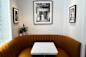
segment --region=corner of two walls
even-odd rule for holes
[[[63,24],[64,28],[63,27],[64,34],[68,35],[77,40],[80,42],[81,42],[81,57],[85,57],[85,36],[84,38],[85,34],[85,28],[84,30],[85,26],[85,23],[84,25],[85,21],[85,14],[86,6],[85,8],[86,3],[85,0],[73,0],[67,1],[65,0],[64,13],[64,26]],[[69,7],[75,5],[76,4],[77,5],[76,14],[76,23],[69,23]]]
[[[79,13],[78,7],[78,3],[77,0],[72,0],[68,1],[65,0],[64,4],[65,2],[64,11],[64,19],[63,30],[65,31],[62,33],[70,36],[79,41],[81,41],[81,23],[80,25],[81,21],[82,20],[78,20],[81,18],[77,16],[79,16],[78,12]],[[72,5],[77,5],[77,10],[76,8],[77,12],[76,10],[77,17],[76,18],[76,23],[69,23],[69,7],[74,6]],[[79,34],[79,35],[78,36],[78,34]]]
[[[19,24],[14,24],[13,22],[13,18],[12,19],[11,22],[12,20],[11,24],[12,22],[12,38],[14,38],[18,36],[18,34]],[[16,4],[16,0],[12,0],[11,2],[12,6],[11,4],[11,10],[13,11],[13,7],[14,8],[18,8]],[[13,13],[12,11],[12,13],[13,15]],[[12,15],[12,17],[14,16]]]
[[[83,39],[84,34],[83,36],[84,30],[83,32],[84,28],[83,30],[84,26],[84,22],[85,12],[84,14],[85,10],[85,0],[81,1],[82,0],[73,0],[67,1],[65,0],[64,13],[64,22],[63,27],[64,25],[63,30],[64,32],[62,33],[68,35],[81,42],[83,42],[84,37]],[[76,23],[69,23],[69,7],[74,6],[72,5],[77,5],[76,8],[77,6],[76,11]]]

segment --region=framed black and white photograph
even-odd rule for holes
[[[69,10],[69,23],[76,23],[76,5],[74,5],[70,7]]]
[[[18,9],[17,8],[13,8],[13,22],[14,24],[18,24],[19,23],[18,14]]]
[[[51,1],[44,0],[46,1],[42,0],[44,1],[37,0],[39,1],[33,1],[33,18],[34,24],[52,24],[53,20],[53,8],[52,5],[53,7],[53,2]]]

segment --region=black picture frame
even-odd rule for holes
[[[76,13],[77,5],[72,5],[74,6],[69,7],[69,23],[76,23]]]
[[[40,0],[36,0],[34,1],[33,2],[33,23],[36,25],[43,25],[52,24],[53,22],[53,1],[43,0],[44,1]]]
[[[18,13],[18,9],[17,8],[13,8],[13,22],[14,24],[18,24],[19,22]]]

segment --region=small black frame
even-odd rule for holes
[[[76,23],[76,11],[77,5],[72,5],[74,6],[69,7],[69,23]]]
[[[13,7],[13,22],[14,24],[18,24],[19,22],[18,13],[18,9]]]

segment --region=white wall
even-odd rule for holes
[[[1,8],[0,14],[1,12],[1,30],[0,28],[1,32],[0,44],[2,44],[11,40],[12,39],[12,35],[11,22],[11,12],[10,8],[11,10],[10,5],[10,0],[0,0],[1,4],[0,10]]]
[[[12,37],[14,38],[18,36],[18,34],[19,24],[14,24],[13,22],[13,18],[11,18],[12,20],[11,19],[12,25]],[[15,8],[17,8],[16,1],[17,0],[11,0],[11,10],[13,10],[13,6]],[[10,13],[13,14],[13,13],[14,12]],[[14,16],[12,15],[11,15],[12,17]]]
[[[1,38],[1,0],[0,1],[0,40]],[[1,43],[1,39],[0,41]]]
[[[85,39],[84,34],[85,36],[85,31],[84,26],[85,28],[84,20],[85,22],[84,18],[85,20],[85,14],[86,6],[85,8],[86,4],[85,6],[86,2],[85,0],[68,0],[70,1],[66,0],[65,0],[64,13],[64,29],[63,27],[64,34],[68,35],[81,42],[82,45],[81,50],[81,57],[85,57],[85,53],[84,55],[85,51],[85,41],[84,41]],[[76,4],[77,6],[77,14],[76,23],[74,24],[69,23],[69,7],[75,4]]]
[[[79,0],[78,1],[76,0],[71,0],[69,1],[65,0],[64,13],[64,26],[63,31],[64,29],[64,34],[71,35],[69,36],[75,37],[76,40],[81,41],[82,37],[81,39],[82,35],[82,31],[83,27],[82,28],[83,24],[83,16],[80,14],[84,14],[82,12],[83,6],[80,2],[79,4]],[[76,23],[69,23],[69,7],[73,5],[76,4],[77,6],[77,12]]]
[[[83,35],[85,46],[85,57],[86,57],[86,0],[85,1],[85,7],[84,11],[85,9],[84,13],[85,17],[84,18],[84,22],[83,31]]]
[[[64,0],[53,0],[53,24],[51,25],[34,25],[33,22],[33,0],[17,0],[17,5],[19,9],[19,14],[20,26],[22,26],[23,22],[27,27],[28,25],[28,34],[62,34],[63,32],[63,15],[64,11],[63,13],[64,9]]]

